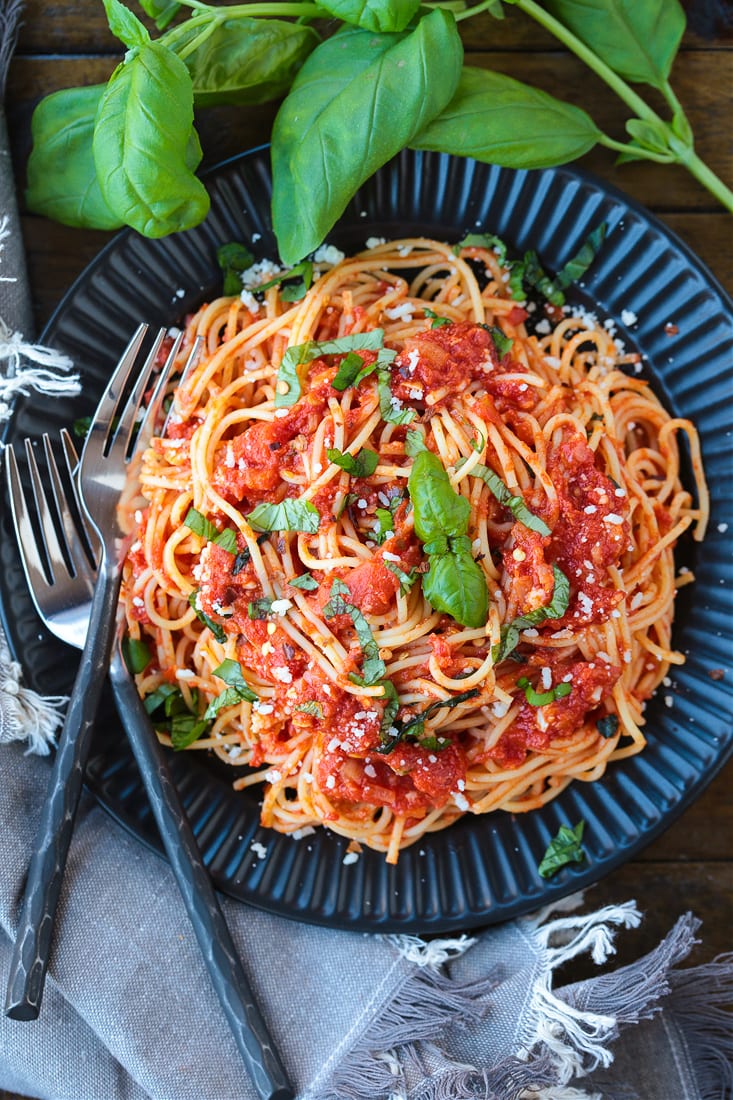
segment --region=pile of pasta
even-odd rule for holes
[[[670,417],[640,373],[638,356],[622,351],[608,326],[585,313],[511,297],[509,270],[490,243],[458,247],[423,238],[374,243],[356,256],[318,265],[309,290],[289,272],[274,277],[263,264],[241,295],[213,300],[188,319],[179,356],[182,365],[198,339],[201,353],[176,388],[166,424],[144,456],[122,595],[140,692],[164,742],[180,749],[208,750],[237,767],[235,788],[262,787],[261,824],[300,837],[321,824],[396,861],[400,849],[470,813],[533,811],[576,780],[595,781],[609,763],[642,750],[645,702],[682,655],[670,648],[675,592],[692,574],[675,572],[673,546],[690,525],[697,540],[705,533],[707,498],[696,431],[690,422]],[[680,434],[686,436],[696,481],[695,498],[680,481]]]

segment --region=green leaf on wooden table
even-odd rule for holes
[[[191,75],[196,108],[225,104],[251,105],[264,103],[282,96],[288,89],[303,63],[320,41],[318,34],[310,26],[274,19],[224,18],[224,9],[211,12],[212,29],[206,36],[201,32],[209,29],[197,19],[196,23],[185,22],[169,31],[163,40],[166,45],[182,58]]]
[[[416,13],[420,5],[420,0],[319,0],[319,6],[337,18],[345,22],[373,32],[398,32],[404,30]]]
[[[456,92],[451,102],[408,143],[413,148],[469,156],[481,161],[513,168],[541,168],[563,164],[580,157],[596,144],[601,134],[590,116],[580,109],[502,74],[465,65]]]
[[[612,69],[626,80],[662,88],[667,81],[685,28],[685,13],[678,0],[546,0],[544,7],[588,46]]]
[[[125,222],[113,212],[103,197],[98,181],[92,149],[92,142],[98,106],[106,85],[92,85],[86,87],[65,89],[51,94],[40,101],[33,113],[32,124],[33,147],[27,165],[27,181],[26,202],[31,211],[70,226],[110,230],[120,228]]]
[[[406,145],[451,99],[460,75],[462,48],[454,17],[438,8],[423,17],[411,34],[377,34],[349,26],[318,46],[306,61],[276,117],[272,137],[273,195],[273,220],[282,260],[288,265],[298,261],[322,242],[359,186]]]
[[[103,196],[113,212],[143,235],[155,238],[200,224],[209,209],[209,195],[192,171],[191,150],[200,160],[200,150],[193,126],[193,100],[190,76],[183,62],[159,42],[152,42],[134,50],[112,76],[100,101],[93,139],[94,159]]]

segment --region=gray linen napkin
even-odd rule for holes
[[[600,967],[612,954],[615,933],[641,919],[632,902],[581,915],[543,913],[466,938],[425,942],[411,937],[379,937],[301,925],[224,900],[225,915],[300,1100],[600,1100],[722,1100],[733,1088],[733,1040],[727,1008],[733,998],[733,957],[694,970],[676,968],[692,947],[697,923],[689,914],[681,918],[658,949],[632,966],[554,991],[552,974],[567,959],[588,950]],[[82,801],[57,917],[56,937],[40,1019],[31,1024],[0,1018],[0,1087],[51,1100],[253,1100],[254,1095],[210,984],[170,870],[85,796]],[[5,982],[29,856],[47,783],[47,762],[3,741],[24,737],[36,751],[48,749],[63,700],[42,700],[20,687],[20,672],[0,634],[0,986]],[[0,334],[0,420],[5,397],[33,385],[46,390],[76,384],[54,352],[32,346],[29,297],[3,119],[0,113]],[[21,3],[0,1],[0,91]]]

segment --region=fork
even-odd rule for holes
[[[284,1071],[248,985],[209,876],[162,751],[123,660],[121,621],[110,662],[110,677],[117,705],[139,768],[158,827],[214,985],[256,1089],[263,1100],[288,1100],[292,1095]],[[64,642],[82,649],[89,621],[90,595],[94,587],[95,571],[81,546],[82,538],[97,558],[99,541],[85,522],[76,487],[78,459],[69,433],[62,429],[61,440],[68,483],[76,506],[79,528],[72,517],[48,436],[42,440],[52,493],[52,505],[46,496],[31,447],[26,443],[33,495],[43,543],[53,567],[53,584],[47,582],[35,541],[31,519],[12,448],[5,449],[10,500],[23,566],[35,607],[48,629]],[[70,573],[56,535],[52,511],[62,533],[65,555],[73,565]],[[183,373],[184,378],[196,354],[195,348]]]

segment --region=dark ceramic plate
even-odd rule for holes
[[[646,212],[597,179],[569,167],[530,173],[497,169],[460,158],[405,152],[361,189],[329,239],[347,251],[360,248],[367,237],[425,233],[448,241],[480,229],[501,235],[514,253],[533,247],[552,270],[574,255],[591,230],[605,220],[609,231],[597,259],[572,296],[604,317],[614,318],[624,339],[644,356],[645,371],[670,411],[693,418],[699,428],[714,505],[709,534],[702,547],[685,541],[677,559],[695,570],[697,581],[679,592],[674,642],[689,658],[647,708],[649,746],[641,755],[615,765],[595,784],[576,783],[543,810],[516,817],[502,813],[467,818],[402,853],[397,867],[387,866],[381,855],[366,850],[355,863],[343,864],[347,841],[322,829],[299,842],[259,827],[256,795],[231,791],[232,770],[193,752],[172,756],[172,766],[201,848],[219,888],[238,899],[292,918],[350,928],[433,932],[487,924],[520,914],[599,879],[654,839],[702,790],[733,750],[733,642],[731,535],[733,531],[733,304],[689,250]],[[253,241],[258,256],[276,255],[269,219],[270,174],[268,150],[260,149],[224,164],[208,176],[213,208],[202,227],[154,242],[127,231],[116,237],[74,284],[49,323],[42,339],[73,356],[85,387],[79,399],[45,401],[35,397],[20,405],[6,435],[12,441],[57,429],[92,411],[117,358],[139,320],[170,325],[218,289],[215,247],[230,240]],[[71,686],[76,657],[41,628],[26,591],[6,508],[3,520],[0,587],[1,610],[13,650],[23,662],[32,687],[59,694]],[[158,837],[135,765],[109,700],[100,713],[87,783],[102,804],[141,840],[158,850]],[[584,819],[586,860],[544,881],[536,867],[559,825]],[[709,676],[717,667],[729,670],[722,681]],[[263,859],[252,848],[254,841],[266,851]]]

